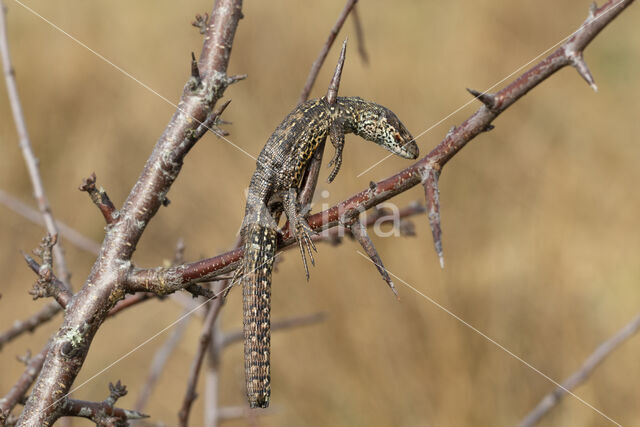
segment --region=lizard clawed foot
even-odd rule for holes
[[[315,260],[313,256],[313,251],[318,252],[312,238],[315,233],[302,216],[298,216],[295,221],[295,227],[293,224],[291,231],[295,235],[298,242],[300,251],[304,266],[307,280],[309,280],[310,276],[307,261],[307,253],[312,265],[315,266]]]

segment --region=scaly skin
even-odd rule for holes
[[[251,179],[242,230],[245,251],[242,267],[237,270],[234,280],[242,282],[243,290],[245,371],[248,401],[251,407],[268,407],[270,396],[270,299],[271,277],[277,242],[277,222],[282,212],[287,215],[293,234],[297,237],[307,276],[308,272],[305,250],[313,263],[311,231],[304,218],[297,203],[298,192],[304,172],[316,149],[329,137],[336,150],[335,155],[329,164],[333,169],[329,177],[329,183],[334,179],[340,168],[345,133],[353,133],[380,145],[395,154],[405,158],[414,159],[418,157],[418,148],[411,135],[395,114],[383,106],[354,97],[338,97],[335,104],[331,105],[323,98],[308,101],[296,107],[276,129],[268,140],[257,160],[257,167]]]

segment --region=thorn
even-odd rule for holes
[[[241,74],[237,75],[229,76],[226,78],[226,81],[227,85],[230,85],[242,80],[246,79],[249,76],[246,74]]]
[[[444,261],[442,243],[442,235],[440,217],[439,190],[438,186],[439,174],[441,173],[432,167],[428,167],[423,173],[423,183],[427,207],[427,212],[434,242],[435,249],[440,261],[441,268],[444,268]]]
[[[226,101],[214,114],[219,117],[226,109],[231,102],[231,99],[230,99]]]
[[[576,69],[580,75],[590,86],[595,92],[598,92],[598,88],[590,71],[584,60],[582,53],[581,52],[577,54],[571,55],[570,56],[572,64]]]
[[[495,126],[491,124],[488,124],[483,130],[483,132],[488,132],[493,130],[494,128],[495,130]]]
[[[381,259],[373,243],[367,233],[366,228],[360,221],[357,220],[349,226],[351,233],[360,244],[371,260],[375,265],[382,277],[394,293],[397,299],[399,299],[397,290],[381,260]]]
[[[598,9],[597,3],[594,0],[590,6],[590,8],[588,18],[590,20],[595,18],[595,15]]]
[[[326,99],[329,104],[335,104],[340,83],[342,71],[345,59],[346,54],[347,38],[345,38],[342,47],[338,62],[335,69],[334,74],[331,81],[327,92]]]
[[[492,94],[481,92],[471,89],[467,88],[467,91],[473,96],[483,103],[489,110],[493,111],[495,108],[495,96]]]
[[[192,61],[191,64],[191,76],[199,83],[201,80],[198,65],[194,52],[191,52]]]

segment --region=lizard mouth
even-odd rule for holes
[[[404,158],[410,159],[414,159],[418,158],[419,154],[419,149],[416,142],[410,134],[408,137],[403,137],[399,134],[394,134],[395,143],[389,150],[389,151]]]

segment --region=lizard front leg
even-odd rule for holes
[[[335,120],[330,124],[329,134],[331,142],[335,149],[335,153],[333,159],[328,163],[328,167],[334,166],[334,167],[329,176],[327,181],[330,183],[334,180],[338,173],[342,162],[342,153],[344,145],[345,138],[344,134],[343,121],[341,120]]]
[[[312,249],[317,252],[316,248],[311,237],[314,233],[308,224],[304,217],[304,213],[300,211],[297,201],[297,188],[289,188],[283,199],[284,210],[289,222],[291,234],[296,237],[299,245],[300,251],[304,266],[307,280],[309,279],[309,272],[307,263],[306,254],[308,253],[312,265],[315,265]]]

